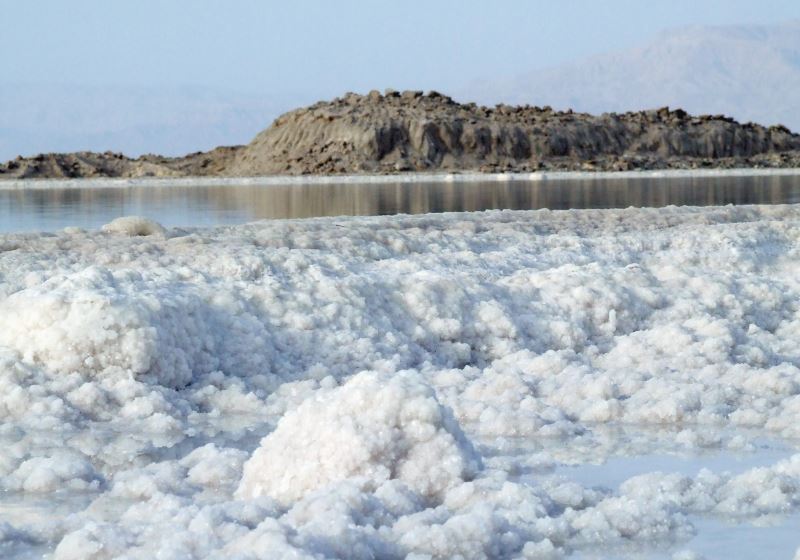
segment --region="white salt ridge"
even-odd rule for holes
[[[674,430],[682,448],[749,448],[749,436],[727,437],[741,427],[760,436],[798,438],[800,405],[800,206],[549,212],[503,212],[270,222],[129,237],[139,230],[0,236],[0,489],[53,500],[64,492],[88,492],[95,500],[70,516],[5,517],[0,500],[0,545],[18,555],[45,545],[58,558],[176,558],[373,557],[558,558],[575,551],[682,541],[693,534],[689,514],[746,518],[800,510],[800,456],[743,473],[644,473],[613,490],[591,488],[565,478],[520,476],[567,455],[572,462],[603,460],[609,448],[596,426],[649,426]],[[618,444],[628,454],[658,451],[658,438]],[[533,454],[516,454],[514,441],[545,441],[560,442]]]
[[[269,496],[284,504],[295,502],[312,491],[349,478],[359,478],[365,487],[373,490],[388,480],[399,480],[425,499],[440,498],[450,488],[474,476],[480,465],[480,458],[462,432],[451,412],[439,404],[431,387],[416,373],[403,372],[393,375],[362,371],[341,387],[305,401],[296,409],[286,414],[245,465],[242,481],[235,495],[242,498]]]

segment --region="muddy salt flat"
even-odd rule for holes
[[[663,208],[455,211],[484,209],[431,206],[422,196],[418,214],[311,218],[238,223],[261,217],[246,213],[257,205],[242,203],[227,218],[178,217],[183,208],[167,198],[164,213],[149,212],[154,206],[76,212],[67,224],[49,217],[3,227],[16,230],[0,236],[0,556],[18,558],[713,558],[792,557],[800,544],[800,206],[792,204],[796,175],[781,174],[669,177],[670,191],[687,180],[712,204],[746,202],[748,205]],[[65,187],[4,188],[0,196],[39,196],[46,202]],[[94,185],[97,193],[160,192],[161,185]],[[740,192],[741,200],[711,198],[698,182],[716,181],[715,192]],[[410,184],[359,182],[351,184],[380,193],[384,185],[430,192]],[[201,189],[199,208],[230,208]],[[530,187],[531,181],[485,182],[498,188]],[[163,226],[138,217],[112,221],[120,214],[145,214]],[[357,213],[390,214],[390,205]],[[753,199],[760,185],[773,199]]]

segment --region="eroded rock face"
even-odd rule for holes
[[[388,90],[383,95],[375,90],[366,95],[351,94],[284,114],[246,146],[227,147],[174,159],[148,155],[133,160],[114,153],[51,154],[14,160],[0,167],[0,178],[139,177],[144,176],[249,176],[283,174],[392,173],[407,171],[529,171],[541,169],[576,170],[610,170],[715,167],[800,167],[800,137],[781,126],[765,127],[750,123],[742,124],[723,116],[692,116],[681,110],[660,109],[619,114],[592,115],[537,107],[499,105],[492,108],[458,103],[440,93],[408,91],[401,93]]]
[[[351,94],[339,99],[290,112],[278,119],[239,153],[230,171],[238,175],[292,173],[344,173],[418,170],[498,170],[521,171],[550,167],[579,169],[596,167],[603,168],[672,167],[681,159],[690,167],[693,159],[723,162],[800,149],[800,138],[781,126],[768,128],[751,124],[743,125],[722,116],[693,117],[682,111],[665,108],[653,111],[595,116],[528,106],[516,107],[501,105],[491,108],[458,103],[435,92],[423,95],[419,92],[387,93],[372,92],[366,96]]]

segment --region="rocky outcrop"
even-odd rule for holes
[[[501,105],[491,108],[456,103],[448,97],[432,92],[388,92],[384,95],[374,91],[364,97],[355,94],[284,114],[237,154],[230,171],[235,175],[382,172],[441,170],[525,171],[546,168],[580,169],[585,168],[620,169],[704,165],[717,163],[749,162],[749,158],[800,150],[800,137],[781,127],[767,128],[751,124],[741,124],[721,116],[693,117],[680,110],[661,109],[652,111],[595,116],[528,106],[514,107]]]
[[[224,175],[236,152],[242,147],[220,147],[208,152],[200,152],[177,158],[171,158],[155,155],[145,155],[135,159],[129,158],[120,153],[110,152],[97,153],[93,152],[58,153],[42,154],[29,158],[19,157],[4,164],[0,164],[0,178],[21,179],[52,178],[56,179],[109,177],[116,178],[161,177]]]
[[[188,176],[242,176],[290,174],[394,173],[408,171],[454,171],[613,170],[712,167],[800,167],[800,137],[782,126],[766,127],[750,123],[742,124],[723,116],[692,116],[681,110],[663,109],[597,116],[569,111],[558,112],[546,107],[498,105],[492,108],[454,102],[451,98],[437,93],[373,91],[366,95],[348,94],[343,97],[284,114],[246,146],[221,148],[176,159],[150,155],[132,159],[113,153],[50,154],[14,160],[0,167],[0,178]]]

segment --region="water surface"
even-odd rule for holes
[[[201,226],[237,224],[262,219],[301,218],[320,216],[409,214],[500,209],[657,207],[671,205],[775,204],[800,202],[800,174],[791,174],[753,176],[584,178],[535,181],[425,181],[317,183],[219,185],[178,183],[141,186],[87,186],[78,181],[68,187],[0,189],[0,231],[54,231],[69,226],[96,228],[122,215],[143,215],[169,226]]]

